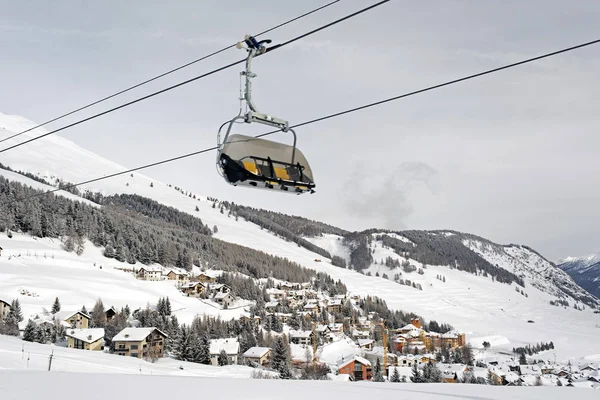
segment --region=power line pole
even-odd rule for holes
[[[52,350],[52,352],[50,356],[49,355],[49,360],[48,371],[52,370],[51,369],[51,367],[53,356],[53,351],[55,350]]]

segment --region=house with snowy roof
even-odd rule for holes
[[[204,293],[205,291],[205,286],[203,283],[199,282],[188,282],[183,284],[180,288],[180,289],[186,296],[191,297],[198,297]]]
[[[6,301],[2,299],[0,299],[0,320],[4,320],[4,319],[11,309],[11,304]]]
[[[52,317],[58,319],[58,321],[66,323],[62,325],[65,325],[74,328],[83,329],[88,328],[91,318],[89,315],[81,311],[73,311],[63,310],[65,311],[60,311],[54,314]]]
[[[332,313],[341,313],[342,309],[342,300],[338,299],[330,299],[327,303],[326,310],[327,308],[327,312]]]
[[[343,333],[344,329],[344,327],[342,323],[329,323],[328,325],[332,333]]]
[[[303,308],[304,311],[307,312],[313,313],[313,312],[318,315],[320,310],[320,308],[318,304],[316,303],[307,303]]]
[[[352,356],[354,357],[343,358],[337,362],[338,371],[340,375],[345,374],[349,375],[351,381],[356,381],[367,380],[371,380],[371,363],[366,359],[362,357],[356,356]]]
[[[312,331],[290,331],[289,336],[291,344],[292,343],[301,345],[305,345],[312,344],[313,339],[313,335],[314,336]]]
[[[123,330],[113,337],[112,341],[114,342],[115,354],[125,356],[148,359],[162,358],[164,353],[165,343],[169,336],[155,327],[145,327],[141,328],[129,327]]]
[[[271,348],[267,347],[252,347],[243,354],[244,362],[250,365],[259,365],[264,367],[268,367],[270,365],[270,361],[272,352]]]
[[[277,301],[272,301],[265,303],[265,309],[266,311],[271,313],[275,312],[278,306],[279,306],[279,302]]]
[[[214,293],[227,293],[231,292],[231,288],[228,285],[219,283],[210,283],[209,282],[208,287],[209,292]]]
[[[165,272],[164,276],[167,280],[171,280],[181,282],[185,282],[189,280],[189,274],[187,271],[178,269],[171,269],[166,273]]]
[[[265,290],[270,297],[270,300],[281,300],[286,297],[287,293],[283,290],[275,288],[269,288]]]
[[[218,358],[221,352],[224,351],[227,357],[228,364],[230,365],[238,363],[238,354],[240,349],[240,345],[237,338],[223,338],[221,339],[214,339],[210,340],[210,355],[211,365],[215,366],[219,365],[218,362]]]
[[[216,292],[213,297],[212,300],[221,306],[222,308],[227,309],[233,303],[235,299],[234,298],[230,292]]]
[[[151,281],[156,281],[163,280],[163,270],[162,268],[154,267],[143,267],[138,270],[138,271],[137,275],[139,279]]]
[[[104,346],[104,335],[105,333],[104,328],[90,328],[86,329],[67,329],[65,334],[67,338],[67,347],[77,349],[97,351],[103,350]]]

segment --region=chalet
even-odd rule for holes
[[[278,320],[283,323],[288,323],[292,317],[292,314],[290,313],[284,313],[276,312],[275,315]]]
[[[103,350],[104,346],[104,336],[105,332],[103,328],[92,328],[90,329],[70,329],[66,330],[67,343],[67,347],[70,348],[87,350],[98,351]]]
[[[450,332],[441,335],[441,344],[446,346],[449,348],[454,348],[461,347],[466,345],[466,339],[464,333]]]
[[[11,304],[4,300],[0,299],[0,320],[4,320],[4,319],[11,309]]]
[[[304,301],[304,300],[306,297],[306,291],[303,289],[299,290],[293,290],[288,292],[288,296],[298,301]]]
[[[327,312],[332,313],[341,313],[342,309],[342,301],[338,299],[334,299],[327,302]]]
[[[392,340],[392,345],[394,350],[398,352],[402,353],[404,348],[407,344],[407,340],[403,335],[399,335]]]
[[[332,333],[343,333],[344,329],[344,327],[342,323],[331,323],[328,325]]]
[[[364,358],[356,356],[352,358],[345,359],[343,358],[337,363],[339,374],[348,374],[351,380],[356,381],[367,380],[371,380],[371,363]]]
[[[218,362],[218,358],[222,350],[226,353],[228,365],[237,364],[238,362],[238,354],[240,349],[240,345],[237,338],[226,338],[224,339],[214,339],[210,340],[210,355],[211,365],[215,366],[219,365]]]
[[[274,288],[270,288],[266,290],[267,294],[269,294],[271,300],[274,301],[281,300],[286,297],[287,293],[283,290],[278,289]]]
[[[421,320],[418,318],[413,318],[411,321],[411,325],[415,326],[418,329],[422,329],[422,327]]]
[[[208,286],[208,290],[212,293],[227,293],[231,292],[231,288],[228,286],[224,284],[216,283],[209,283]]]
[[[189,276],[187,272],[181,271],[169,270],[169,272],[168,273],[164,275],[168,281],[169,280],[181,282],[185,282],[189,280]]]
[[[288,282],[285,282],[280,285],[280,287],[281,289],[287,292],[288,292],[297,288],[297,286]]]
[[[359,330],[353,328],[351,334],[354,339],[366,339],[370,338],[371,335],[369,331]]]
[[[53,315],[61,322],[65,322],[72,328],[84,329],[88,328],[91,317],[87,314],[81,311],[60,311]]]
[[[231,294],[230,292],[219,292],[214,295],[213,300],[223,308],[227,308],[233,303],[235,299],[234,298]]]
[[[205,287],[203,283],[199,282],[187,282],[189,283],[184,283],[181,287],[181,291],[186,295],[189,297],[198,297],[204,293],[205,291]]]
[[[214,283],[216,282],[216,278],[208,273],[204,272],[203,272],[199,274],[196,279],[200,282],[205,283]]]
[[[162,269],[154,267],[143,267],[138,270],[138,278],[143,280],[154,281],[158,281],[163,279],[162,274]]]
[[[420,336],[421,329],[412,324],[409,324],[399,329],[398,330],[399,333],[407,335],[408,334],[417,335],[415,336]]]
[[[270,363],[271,356],[272,350],[267,347],[252,347],[246,351],[243,355],[245,363],[251,365],[259,365],[263,367],[269,367]]]
[[[244,313],[240,318],[241,321],[244,322],[252,322],[257,325],[260,325],[261,320],[260,316],[254,315],[256,316],[252,316],[248,313]]]
[[[289,336],[290,338],[290,342],[296,344],[303,345],[307,345],[312,344],[313,339],[314,335],[313,335],[312,331],[292,331]]]
[[[266,303],[265,304],[265,311],[272,313],[276,311],[277,307],[279,306],[279,302],[277,301],[271,301]]]
[[[319,305],[315,303],[309,303],[304,306],[303,309],[306,312],[314,312],[315,314],[319,314]]]
[[[321,324],[317,324],[315,328],[315,332],[319,335],[323,336],[331,332],[331,330],[328,325]]]
[[[372,339],[358,339],[358,344],[360,348],[368,350],[373,350],[373,348],[375,341]]]
[[[154,327],[139,328],[127,327],[111,339],[114,343],[114,351],[117,355],[148,359],[157,358],[162,358],[164,353],[165,342],[168,337],[165,333]]]
[[[117,312],[114,307],[111,306],[110,308],[105,311],[105,316],[107,321],[109,321],[113,319],[116,316]]]

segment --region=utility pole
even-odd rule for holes
[[[22,361],[24,358],[24,344],[22,344]]]
[[[53,356],[53,351],[55,350],[52,350],[52,352],[50,356],[49,355],[49,360],[48,371],[51,371],[51,367]]]

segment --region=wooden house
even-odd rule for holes
[[[112,340],[114,342],[115,354],[123,356],[127,356],[146,359],[162,358],[164,353],[165,342],[168,337],[165,333],[154,327],[138,328],[129,327],[124,329],[115,336]]]

